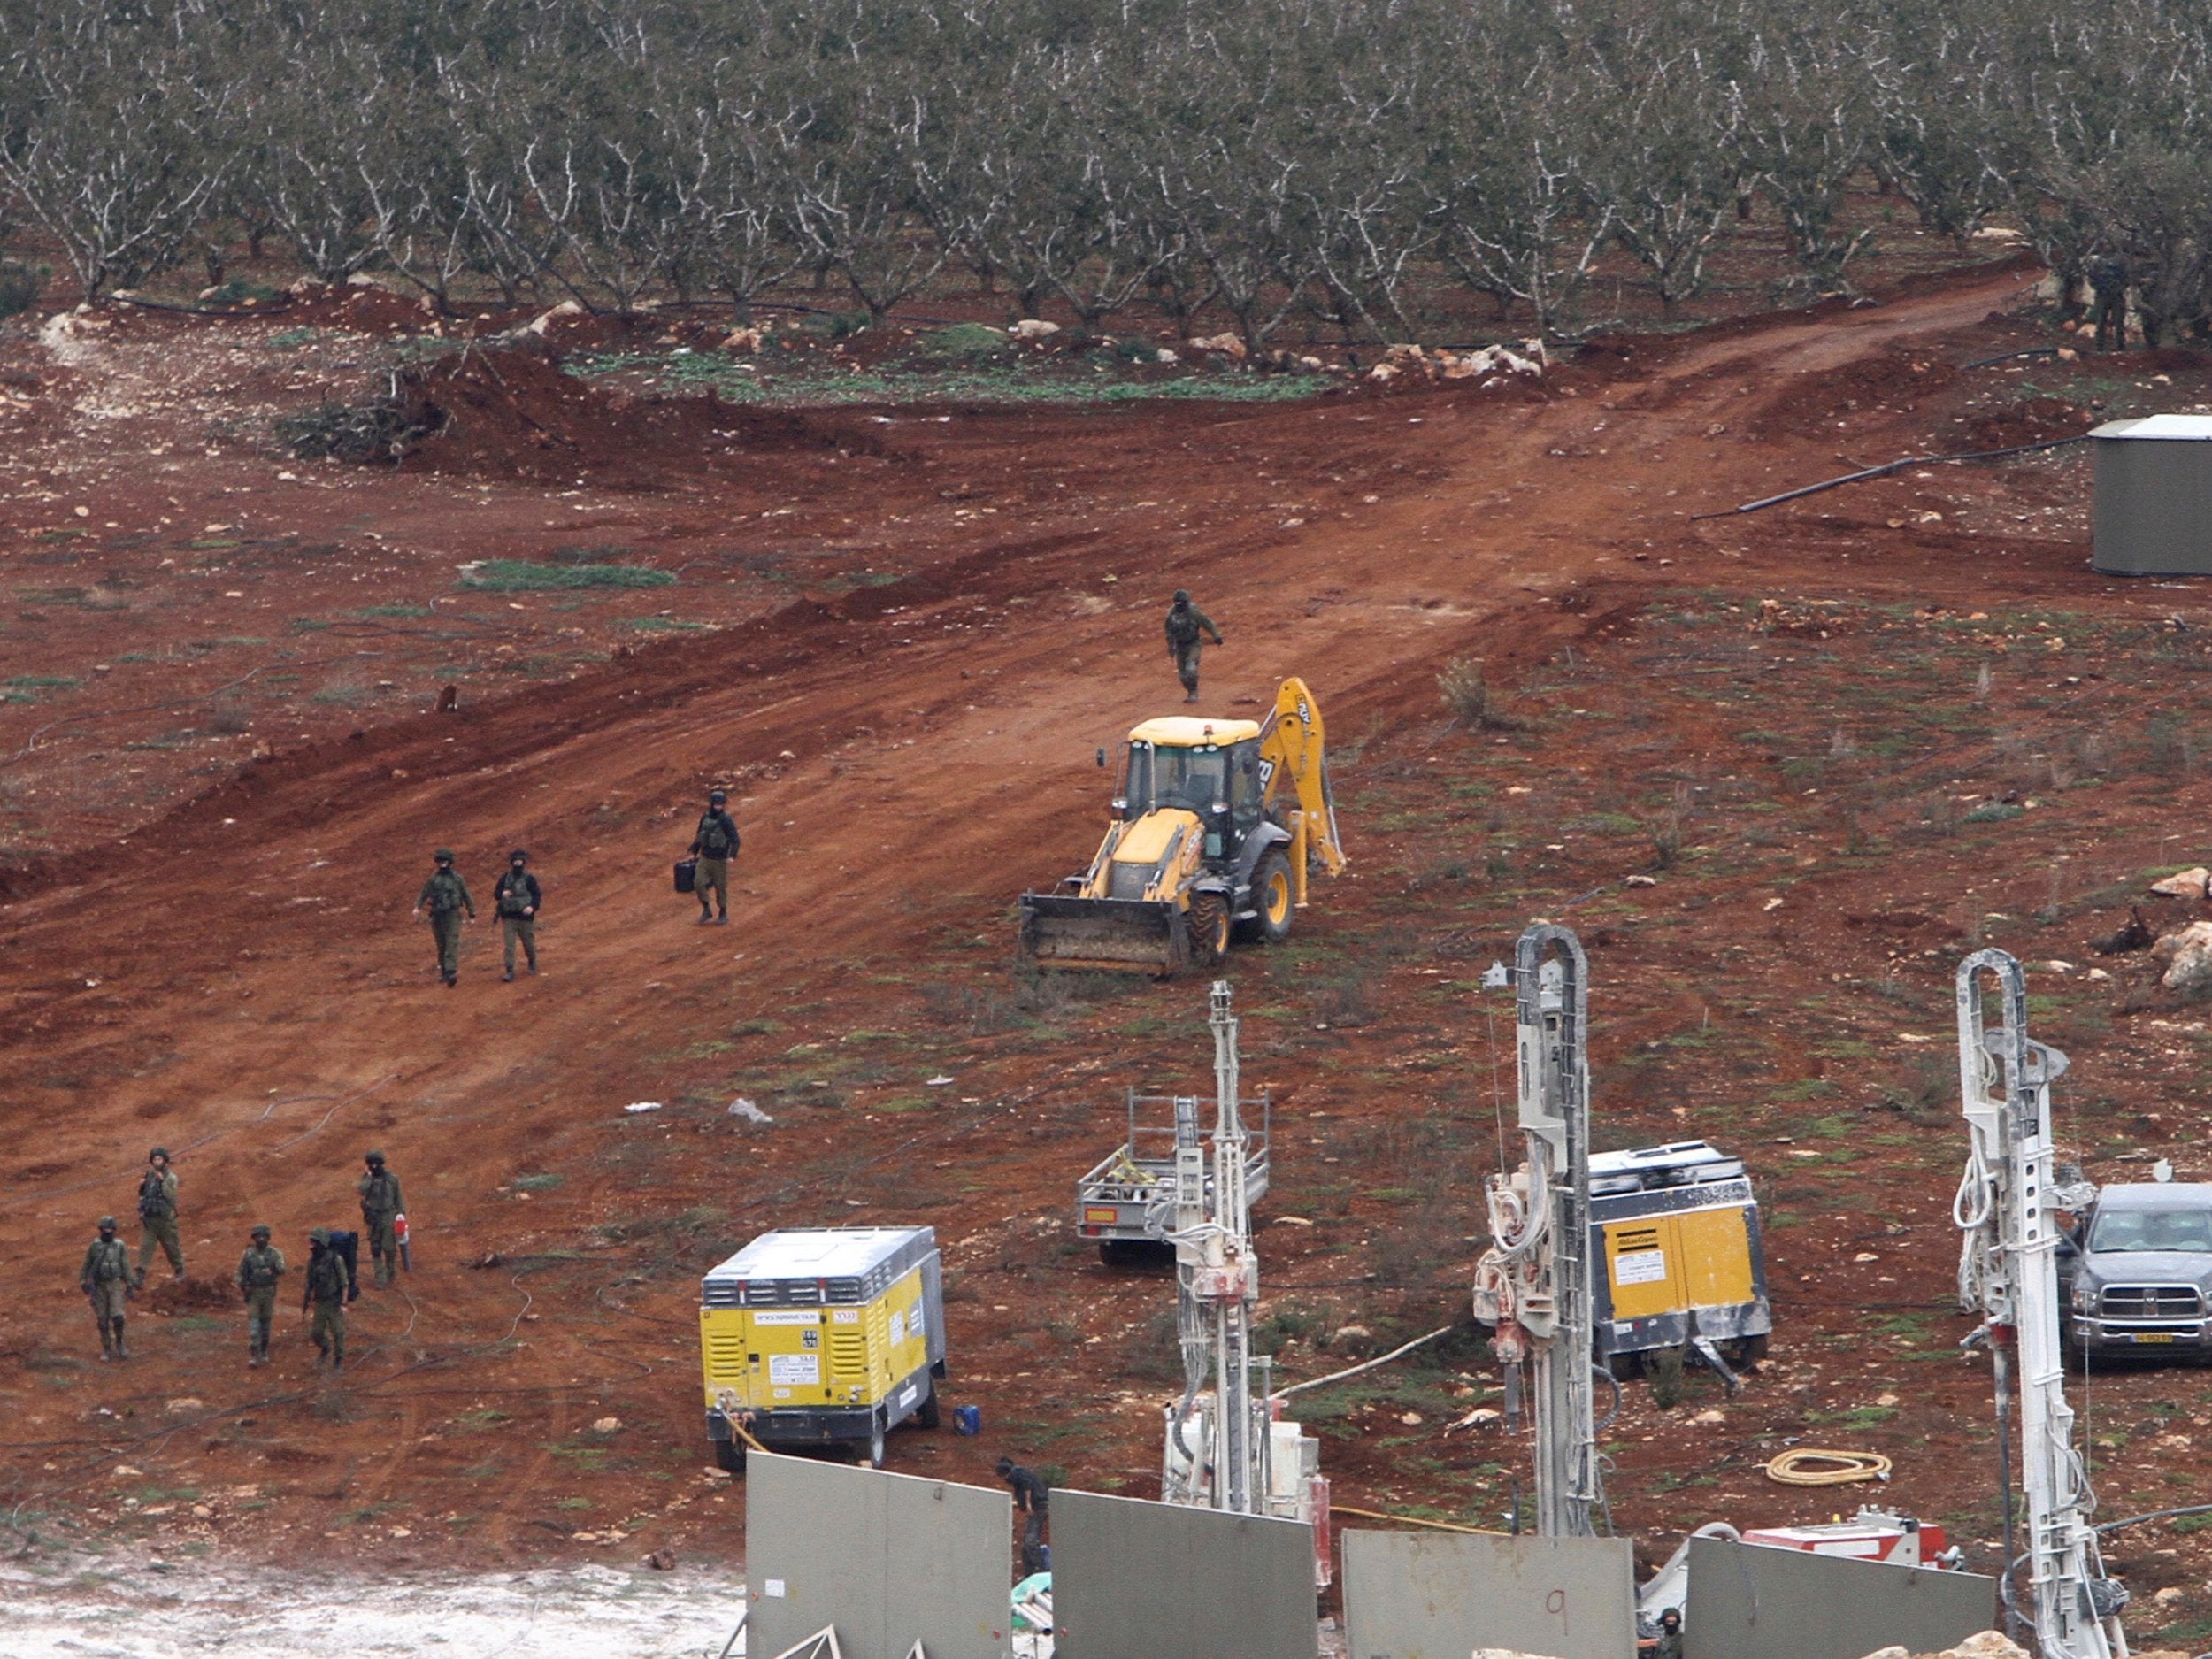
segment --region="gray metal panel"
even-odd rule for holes
[[[1632,1544],[1630,1540],[1390,1533],[1349,1530],[1342,1534],[1344,1597],[1349,1659],[1464,1659],[1471,1650],[1493,1647],[1559,1659],[1627,1659],[1635,1650]]]
[[[2111,574],[2212,574],[2212,443],[2195,441],[2131,436],[2115,428],[2144,423],[2114,423],[2095,434],[2093,524],[2094,569]]]
[[[1932,1569],[1894,1566],[1717,1539],[1691,1540],[1684,1629],[1686,1659],[1856,1659],[1882,1647],[1899,1644],[1911,1653],[1936,1653],[1993,1624],[1995,1580],[1983,1576]]]
[[[918,1639],[931,1659],[1004,1659],[1010,1647],[1010,1494],[798,1458],[752,1453],[746,1466],[749,1653],[774,1655],[826,1626],[834,1626],[846,1659],[905,1659]]]
[[[1054,1492],[1050,1503],[1056,1651],[1060,1659],[1309,1659],[1318,1651],[1312,1530],[1308,1524],[1076,1492]]]

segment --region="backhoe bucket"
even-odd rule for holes
[[[1023,955],[1045,968],[1148,971],[1163,978],[1175,973],[1188,962],[1187,931],[1182,910],[1169,902],[1024,894],[1021,898],[1021,948]]]

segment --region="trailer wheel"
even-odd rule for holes
[[[733,1438],[727,1441],[712,1441],[717,1465],[725,1471],[733,1475],[742,1474],[745,1469],[746,1448],[742,1442]]]
[[[881,1469],[886,1460],[886,1431],[882,1418],[879,1416],[872,1420],[870,1437],[864,1446],[856,1448],[864,1458],[869,1467]]]
[[[916,1411],[914,1419],[918,1428],[926,1431],[936,1431],[941,1425],[941,1409],[936,1389],[932,1386]]]

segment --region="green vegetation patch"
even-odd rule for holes
[[[464,588],[498,592],[552,591],[593,588],[641,588],[674,585],[674,573],[639,565],[601,564],[545,564],[518,560],[496,559],[477,562],[464,570],[460,581]]]

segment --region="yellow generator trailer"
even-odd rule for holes
[[[940,1425],[936,1384],[946,1375],[941,1259],[932,1227],[784,1229],[763,1234],[704,1276],[700,1315],[706,1426],[721,1468],[741,1471],[745,1444],[737,1429],[772,1450],[843,1444],[874,1467],[882,1465],[887,1432],[910,1418],[925,1430]]]
[[[1657,1350],[1691,1348],[1712,1362],[1725,1354],[1737,1364],[1753,1363],[1765,1354],[1771,1326],[1757,1203],[1744,1164],[1701,1141],[1592,1156],[1588,1161],[1593,1259],[1604,1270],[1593,1275],[1595,1357],[1619,1371],[1636,1363],[1633,1356]]]
[[[1345,868],[1326,771],[1321,712],[1302,680],[1285,680],[1265,723],[1182,716],[1149,719],[1130,731],[1112,808],[1116,816],[1087,870],[1064,879],[1056,893],[1022,895],[1020,950],[1041,965],[1062,968],[1146,969],[1164,977],[1219,961],[1236,931],[1271,942],[1288,936],[1296,910],[1307,903],[1309,870],[1317,864],[1333,875]]]

